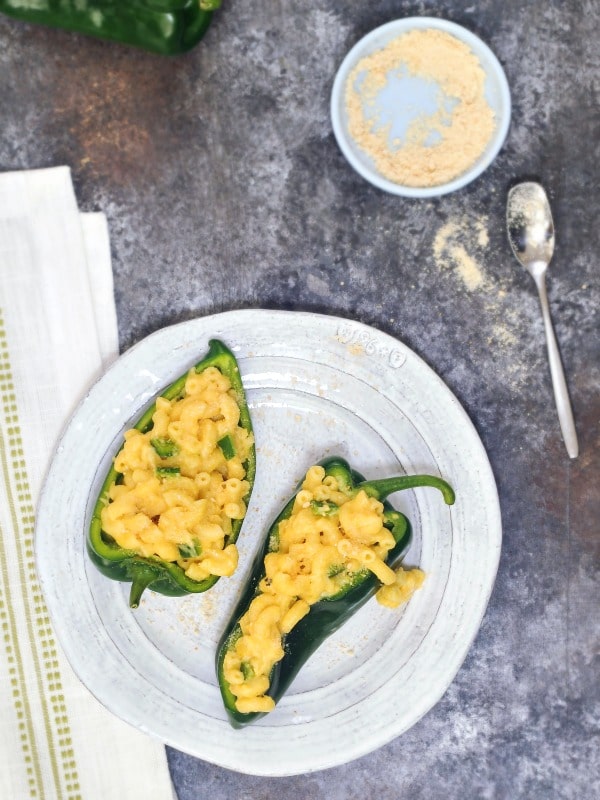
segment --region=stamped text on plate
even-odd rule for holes
[[[350,324],[342,324],[338,326],[336,337],[339,342],[348,346],[356,349],[356,354],[364,354],[370,356],[374,355],[387,360],[391,368],[396,369],[400,368],[406,361],[406,354],[400,349],[391,347],[372,336],[367,332]]]

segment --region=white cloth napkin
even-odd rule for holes
[[[163,744],[130,727],[100,705],[71,670],[56,641],[35,573],[33,533],[35,506],[53,446],[67,418],[88,385],[117,354],[118,342],[107,225],[102,213],[80,214],[67,167],[0,174],[0,799],[11,800],[172,800],[173,794]],[[55,552],[60,559],[59,541]]]

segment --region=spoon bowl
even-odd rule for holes
[[[523,182],[512,188],[508,194],[507,207],[507,230],[509,242],[516,259],[534,278],[538,291],[544,323],[550,369],[556,405],[563,437],[569,456],[574,459],[578,454],[578,443],[571,405],[559,351],[551,320],[545,280],[547,269],[554,252],[555,236],[553,220],[549,201],[545,191],[540,184],[533,182]]]
[[[509,193],[507,207],[507,228],[510,245],[516,258],[533,276],[546,271],[554,252],[555,240],[554,227],[550,205],[546,193],[540,184],[533,182],[524,182],[512,188]]]

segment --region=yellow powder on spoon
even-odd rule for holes
[[[358,146],[370,156],[380,174],[392,182],[413,187],[430,187],[449,182],[467,171],[483,153],[495,129],[495,115],[484,96],[485,73],[477,57],[467,45],[448,33],[435,29],[419,29],[400,35],[383,48],[360,60],[349,75],[346,85],[345,99],[349,131]],[[409,123],[404,141],[391,140],[392,122],[381,123],[377,110],[378,97],[399,70],[404,74],[431,82],[438,87],[436,112],[429,114],[421,113]]]

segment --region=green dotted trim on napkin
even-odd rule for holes
[[[0,310],[0,403],[3,419],[0,428],[0,462],[9,502],[11,519],[18,558],[19,581],[27,622],[27,633],[36,675],[38,698],[42,710],[45,735],[57,797],[69,800],[81,800],[80,787],[59,666],[58,655],[49,617],[36,576],[33,549],[34,509],[28,480],[5,325]],[[0,626],[7,658],[12,694],[31,797],[40,800],[45,797],[40,760],[36,745],[31,709],[32,703],[26,681],[22,645],[19,641],[17,624],[9,579],[8,563],[3,533],[0,529]]]

